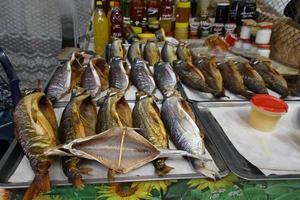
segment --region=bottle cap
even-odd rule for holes
[[[177,3],[177,7],[182,8],[190,8],[191,6],[190,0],[189,2],[179,2]]]
[[[188,25],[190,24],[186,23],[182,23],[176,22],[175,24],[175,28],[188,28]]]
[[[102,1],[98,0],[96,3],[96,5],[102,5]]]
[[[273,96],[265,94],[257,94],[251,98],[251,103],[255,105],[257,107],[263,110],[276,113],[284,113],[288,111],[288,106],[284,100],[283,102],[283,100]]]
[[[114,7],[119,7],[120,6],[120,2],[119,1],[115,1],[114,3]]]
[[[109,4],[111,8],[114,7],[114,1],[110,1],[110,3]]]

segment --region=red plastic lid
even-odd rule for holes
[[[256,106],[266,111],[278,113],[288,112],[288,106],[284,100],[283,102],[283,100],[273,96],[265,94],[257,94],[251,98],[251,103],[252,103]]]
[[[116,1],[114,3],[114,7],[119,7],[120,6],[120,2]]]

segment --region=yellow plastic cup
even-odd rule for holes
[[[275,129],[279,121],[284,114],[287,113],[288,109],[288,105],[282,100],[276,97],[270,95],[264,94],[258,94],[251,98],[251,110],[248,117],[248,121],[249,125],[258,130],[266,132],[269,132]]]

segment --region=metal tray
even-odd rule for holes
[[[33,174],[28,162],[25,158],[23,151],[20,145],[16,141],[15,140],[0,162],[0,188],[24,188],[29,186],[31,182],[26,176],[31,176],[27,174]],[[172,167],[181,166],[181,169],[178,168],[177,173],[171,173],[167,175],[162,177],[155,174],[152,164],[148,164],[128,174],[121,174],[116,176],[114,182],[128,182],[137,181],[158,180],[181,179],[204,178],[203,175],[194,171],[189,163],[185,159],[181,158],[170,158],[169,163]],[[205,137],[206,147],[215,162],[220,171],[221,178],[227,175],[229,171],[225,163],[216,147],[210,139],[210,137]],[[62,171],[59,160],[53,164],[50,170],[50,177],[53,175],[58,178],[52,178],[51,181],[52,185],[70,185],[67,180]],[[97,163],[92,161],[88,161],[88,164],[92,164],[93,168],[96,166],[96,174],[102,173],[101,177],[93,178],[90,176],[84,176],[85,183],[107,183],[108,181],[106,177],[106,169],[101,165]],[[16,181],[9,180],[13,177],[20,177],[20,175],[23,174],[21,181]],[[22,173],[14,174],[18,169],[22,169]],[[198,120],[197,120],[200,130],[204,131]],[[63,108],[59,108],[61,113]],[[174,145],[170,144],[170,148]],[[149,170],[152,170],[150,175]],[[22,162],[22,166],[19,166]],[[130,103],[132,108],[132,103]]]
[[[197,90],[190,88],[181,82],[180,81],[179,87],[178,87],[183,96],[188,100],[195,103],[200,102],[248,102],[249,100],[242,96],[234,94],[229,91],[225,89],[225,95],[229,97],[223,97],[219,99],[214,98],[212,94],[208,93],[201,92]],[[286,101],[299,101],[300,99],[300,97],[289,96],[284,99]],[[269,94],[274,96],[280,98],[280,95],[277,93],[269,89],[268,90]]]
[[[241,155],[236,149],[233,145],[216,119],[212,114],[208,108],[224,107],[245,106],[249,106],[249,102],[202,102],[200,103],[193,103],[193,107],[196,114],[205,131],[206,136],[208,137],[210,141],[213,141],[213,146],[217,147],[229,169],[238,176],[245,179],[250,180],[267,180],[290,179],[300,179],[300,174],[280,175],[273,175],[265,176],[257,167],[252,164]],[[292,103],[299,103],[297,102],[289,102]]]

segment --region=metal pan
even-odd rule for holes
[[[33,173],[26,158],[25,158],[21,147],[15,140],[0,162],[0,188],[24,188],[29,186],[33,178],[28,179],[26,176]],[[162,177],[155,174],[152,164],[148,164],[128,174],[121,174],[116,176],[114,182],[128,182],[137,181],[160,180],[181,179],[204,178],[202,174],[195,172],[189,162],[182,158],[169,158],[169,165],[175,167],[174,172]],[[227,167],[218,150],[209,137],[205,137],[206,147],[217,166],[219,168],[221,177],[226,176],[229,172]],[[88,161],[88,166],[91,166],[96,172],[97,176],[93,177],[89,176],[84,177],[84,181],[87,183],[108,183],[106,176],[107,169],[97,163]],[[51,181],[53,185],[70,185],[63,173],[59,161],[56,161],[50,169],[50,177],[52,177]],[[19,181],[14,181],[13,177],[19,177],[19,174],[25,174]],[[197,118],[197,124],[201,126],[198,127],[203,131],[199,120]],[[134,103],[130,103],[130,106],[133,107]],[[59,108],[61,113],[63,108]],[[170,148],[174,147],[171,143]]]
[[[268,180],[291,179],[300,179],[300,174],[280,175],[273,175],[265,176],[257,167],[252,164],[247,160],[237,151],[216,119],[212,114],[208,108],[224,107],[245,106],[249,106],[249,102],[215,102],[211,103],[207,102],[203,102],[201,103],[194,103],[193,106],[195,112],[205,130],[206,135],[213,143],[217,147],[229,169],[238,176],[245,179],[250,180]],[[298,102],[290,102],[295,104]]]

